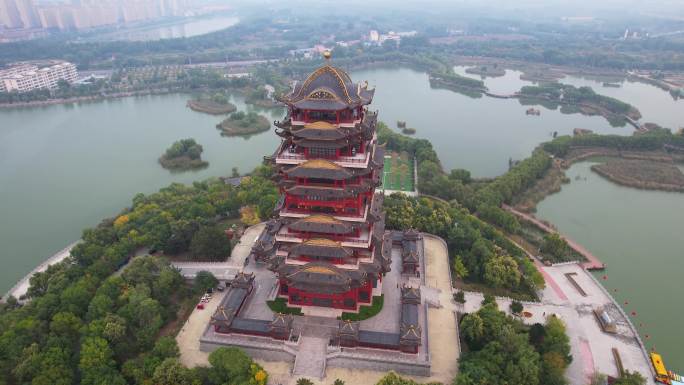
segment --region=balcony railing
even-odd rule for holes
[[[368,160],[370,152],[366,151],[365,153],[359,154],[355,156],[349,156],[323,157],[315,155],[307,156],[301,153],[292,153],[287,151],[283,151],[276,156],[276,160],[300,160],[304,161],[310,159],[328,159],[335,162],[346,163],[366,163]]]
[[[340,235],[327,234],[305,233],[299,233],[291,232],[286,228],[282,228],[276,235],[276,239],[280,241],[284,240],[296,242],[300,241],[302,242],[313,238],[317,238],[323,235],[325,238],[344,243],[348,243],[360,245],[364,245],[369,244],[371,236],[370,231],[366,230],[361,231],[360,236],[352,237]]]
[[[314,214],[327,214],[336,217],[361,218],[361,212],[365,212],[365,207],[360,208],[357,213],[343,212],[338,213],[334,212],[320,211],[315,211],[308,208],[294,208],[285,206],[281,212],[286,214],[290,213],[311,215]]]

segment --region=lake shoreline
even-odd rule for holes
[[[536,213],[537,204],[549,196],[560,192],[564,184],[571,182],[564,172],[576,163],[602,157],[630,160],[638,160],[663,163],[679,163],[684,162],[684,155],[680,155],[649,151],[620,151],[614,148],[602,147],[576,147],[571,149],[565,157],[557,159],[545,174],[533,185],[517,197],[512,205],[516,209],[525,213]],[[670,185],[648,184],[639,183],[632,181],[630,182],[614,175],[606,175],[592,167],[591,170],[612,182],[622,186],[644,190],[674,192],[683,192],[684,188],[674,190]]]
[[[659,170],[651,170],[650,174],[657,173],[661,175],[670,172],[674,169],[678,172],[675,166],[666,163],[640,160],[630,160],[621,158],[620,160],[604,163],[597,165],[592,165],[590,169],[599,175],[614,183],[627,187],[645,190],[653,190],[671,192],[684,192],[684,183],[681,183],[681,179],[674,175],[668,176],[670,179],[679,179],[680,183],[673,180],[671,182],[647,180],[646,175],[641,175],[645,172],[649,172],[649,168],[657,167]],[[635,172],[630,176],[632,170],[628,169],[630,162],[640,162],[643,169],[642,172]],[[627,165],[624,167],[620,167],[619,161]],[[681,177],[681,171],[678,175]]]
[[[23,277],[16,282],[14,286],[9,289],[0,299],[2,303],[6,302],[9,297],[12,296],[21,302],[22,301],[21,297],[27,294],[30,284],[30,278],[37,273],[45,271],[50,266],[61,262],[69,256],[71,251],[81,240],[73,242],[61,250],[47,258],[30,271]]]
[[[189,89],[179,89],[157,88],[155,89],[151,89],[136,91],[120,92],[108,94],[104,94],[84,96],[62,99],[52,99],[14,103],[6,103],[0,104],[0,109],[7,109],[5,110],[47,106],[72,104],[86,102],[99,102],[116,99],[131,97],[157,95],[163,95],[177,93],[181,94],[193,91]]]
[[[221,115],[231,113],[237,110],[236,106],[230,103],[222,104],[211,101],[205,100],[189,100],[187,103],[187,107],[194,111],[199,112],[205,113],[213,115]]]

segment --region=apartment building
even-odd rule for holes
[[[0,70],[0,91],[5,92],[15,91],[24,92],[40,89],[53,89],[57,88],[59,80],[62,79],[70,83],[74,82],[78,77],[78,73],[75,65],[70,62],[51,62],[41,68],[35,64],[20,64],[4,70]]]

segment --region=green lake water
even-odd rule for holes
[[[550,140],[554,131],[560,135],[569,134],[577,127],[587,128],[601,133],[630,134],[633,129],[626,127],[611,127],[604,118],[596,116],[590,117],[577,114],[566,115],[557,110],[542,109],[541,117],[528,116],[524,113],[527,108],[514,99],[497,99],[485,97],[476,99],[447,90],[429,88],[428,74],[408,69],[377,69],[353,72],[351,77],[358,80],[368,80],[376,89],[374,100],[371,108],[379,110],[379,118],[395,129],[397,121],[406,121],[407,126],[417,129],[416,137],[430,139],[446,169],[463,168],[470,170],[474,175],[491,177],[502,174],[508,169],[509,159],[524,159],[539,143]],[[509,88],[519,83],[520,79],[510,78]],[[487,80],[502,81],[501,77]]]
[[[84,104],[0,110],[0,247],[0,292],[5,292],[19,279],[47,257],[80,237],[81,230],[94,225],[128,205],[136,192],[150,193],[173,182],[189,183],[209,177],[229,175],[232,167],[250,171],[275,149],[279,138],[270,131],[247,138],[222,138],[214,126],[223,118],[190,111],[186,106],[186,94],[129,98]],[[583,162],[569,170],[573,183],[540,204],[539,214],[595,253],[609,265],[607,287],[619,287],[619,300],[629,299],[628,311],[635,309],[653,334],[652,338],[672,368],[684,361],[684,342],[678,330],[683,315],[678,295],[684,288],[676,276],[682,272],[681,231],[684,219],[684,195],[633,190],[616,186],[590,173]],[[475,99],[446,90],[430,89],[427,73],[400,68],[356,71],[350,75],[357,81],[366,80],[377,89],[372,109],[380,110],[380,119],[395,129],[398,119],[417,129],[416,137],[430,139],[446,168],[467,168],[477,176],[496,176],[506,171],[509,158],[520,159],[527,157],[538,144],[551,138],[552,133],[570,134],[575,127],[588,128],[600,133],[631,134],[632,127],[611,127],[603,118],[564,114],[543,108],[540,117],[527,116],[518,101],[487,98]],[[635,104],[650,121],[674,127],[684,125],[684,101],[672,101],[669,94],[647,84],[626,83],[619,89],[601,88],[600,83],[569,77],[564,82],[593,85],[598,92],[612,95]],[[173,141],[194,137],[205,149],[203,157],[211,166],[198,172],[172,173],[158,166],[157,159]],[[519,79],[520,72],[509,71],[505,77],[485,79],[487,86],[495,92],[512,93],[527,83]],[[285,110],[267,112],[269,119],[282,119]],[[232,98],[240,110],[246,108],[241,98]],[[573,173],[580,173],[588,179],[575,182]]]
[[[151,193],[173,182],[188,183],[214,176],[228,176],[233,166],[247,172],[259,164],[263,156],[272,153],[279,139],[270,131],[246,139],[221,137],[215,126],[224,118],[191,111],[185,105],[189,95],[165,95],[118,99],[75,105],[61,105],[0,111],[0,255],[0,292],[4,293],[21,277],[47,257],[80,237],[82,229],[95,225],[103,218],[114,215],[129,204],[136,192]],[[174,141],[193,136],[204,148],[203,158],[211,163],[209,167],[197,172],[173,173],[160,167],[156,160]],[[282,117],[284,110],[276,110],[268,114],[270,120]],[[232,98],[240,110],[246,108],[242,100]]]
[[[563,186],[562,191],[548,197],[538,205],[537,216],[556,225],[560,232],[581,244],[607,264],[607,270],[595,274],[621,305],[628,302],[623,308],[629,315],[634,310],[633,322],[639,331],[648,349],[655,347],[663,356],[669,370],[684,372],[684,309],[681,295],[684,291],[684,253],[682,232],[684,228],[684,194],[676,193],[640,190],[619,186],[603,178],[589,169],[593,162],[582,162],[572,166],[566,173],[572,182]]]

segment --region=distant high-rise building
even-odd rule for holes
[[[7,28],[22,28],[23,25],[19,11],[15,0],[0,0],[0,24],[4,25]]]
[[[56,7],[43,7],[38,10],[39,20],[40,18],[41,27],[47,29],[52,29],[59,28],[60,22],[59,9]]]
[[[379,40],[379,34],[377,30],[371,30],[369,36],[369,40],[372,42],[378,42]]]
[[[162,16],[180,16],[182,13],[181,1],[177,0],[159,0],[160,6],[162,12]]]
[[[34,0],[0,0],[0,27],[16,29],[23,28],[70,29],[84,29],[129,22],[139,22],[156,19],[162,17],[179,16],[184,14],[186,6],[186,0],[69,0],[65,2],[44,3],[37,7]]]
[[[14,0],[22,23],[24,28],[39,28],[41,25],[37,10],[33,0]]]

